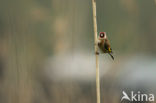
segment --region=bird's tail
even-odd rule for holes
[[[114,56],[110,53],[108,53],[111,57],[114,61]]]

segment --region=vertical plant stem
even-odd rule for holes
[[[95,48],[96,62],[96,87],[97,99],[97,103],[100,103],[100,81],[99,68],[99,60],[98,53],[98,49],[97,40],[98,42],[97,37],[97,24],[96,11],[96,0],[92,0],[93,15],[93,23],[94,27],[93,25],[94,29],[94,36]]]

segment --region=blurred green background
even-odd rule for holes
[[[92,12],[92,5],[91,0],[0,0],[0,103],[96,103],[95,69],[94,42]],[[122,91],[141,91],[141,93],[151,93],[156,94],[156,48],[155,44],[156,38],[156,0],[97,0],[97,14],[98,32],[107,32],[108,37],[110,40],[114,54],[115,59],[113,62],[107,54],[103,55],[100,55],[100,67],[101,89],[101,103],[119,103],[122,95]]]

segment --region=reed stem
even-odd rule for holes
[[[97,25],[96,10],[96,0],[92,0],[93,15],[93,20],[94,34],[94,38],[95,48],[96,62],[96,87],[97,99],[97,103],[100,103],[100,82],[99,67],[99,58],[98,51],[98,47],[97,42],[98,44],[97,40],[98,42],[97,37]]]

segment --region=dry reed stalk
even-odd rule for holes
[[[97,40],[98,42],[97,37],[97,24],[96,11],[96,0],[92,0],[93,15],[93,19],[94,31],[94,36],[95,48],[96,62],[96,85],[97,99],[97,103],[100,103],[100,81],[99,68],[99,60],[98,53],[98,49]]]

